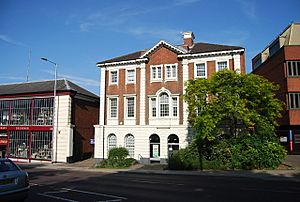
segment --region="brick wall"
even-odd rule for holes
[[[271,57],[266,60],[263,64],[253,71],[253,73],[260,75],[266,78],[270,81],[281,86],[277,94],[277,98],[283,101],[286,105],[285,109],[282,113],[282,118],[278,120],[280,125],[299,125],[300,121],[298,117],[300,117],[300,110],[286,110],[288,105],[288,92],[300,92],[300,78],[291,78],[287,77],[287,73],[286,60],[300,60],[300,46],[284,46],[276,53]]]
[[[178,94],[182,95],[183,93],[183,82],[182,73],[183,75],[181,60],[178,60],[177,54],[167,48],[163,46],[162,46],[149,56],[149,61],[146,65],[146,119],[146,124],[150,123],[148,119],[149,115],[149,103],[147,97],[149,95],[155,95],[157,91],[163,87],[167,89],[173,94]],[[165,69],[163,65],[162,69],[162,82],[151,82],[151,70],[150,66],[153,65],[170,64],[174,64],[176,63],[178,64],[177,71],[177,81],[165,81]],[[180,123],[183,123],[183,115],[182,110],[179,110],[179,113]],[[182,96],[181,95],[179,102],[179,109],[183,108]]]
[[[72,116],[72,121],[75,126],[73,131],[74,133],[74,138],[73,136],[74,141],[73,154],[74,159],[72,160],[80,160],[91,157],[93,153],[94,149],[93,145],[90,145],[89,142],[90,139],[94,138],[94,130],[93,125],[98,124],[99,120],[99,101],[90,102],[74,98],[73,97]]]

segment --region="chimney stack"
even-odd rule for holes
[[[195,37],[194,36],[193,32],[184,32],[182,33],[183,37],[183,43],[184,41],[183,47],[188,50],[192,47],[194,43],[193,41]]]

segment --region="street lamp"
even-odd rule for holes
[[[51,63],[54,64],[55,72],[54,85],[54,89],[53,98],[54,96],[53,103],[53,119],[52,123],[53,127],[52,132],[52,163],[57,161],[57,134],[58,116],[58,109],[56,109],[56,101],[57,81],[57,72],[58,64],[44,57],[40,58],[43,60]],[[53,145],[54,139],[55,137],[55,154],[53,150]],[[54,125],[54,117],[56,117],[56,125]],[[57,113],[54,112],[57,110]]]

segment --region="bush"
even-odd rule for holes
[[[272,169],[277,168],[282,162],[286,154],[285,149],[280,145],[276,139],[270,136],[267,139],[266,137],[252,136],[246,135],[241,137],[237,138],[225,140],[220,141],[220,142],[212,147],[212,151],[209,158],[214,161],[220,162],[220,168],[235,169],[265,169],[263,168]]]
[[[131,158],[127,158],[129,154],[127,149],[122,147],[117,147],[119,148],[112,148],[109,152],[108,159],[106,159],[100,162],[100,164],[96,167],[105,168],[127,168],[137,163],[137,162],[135,159]]]
[[[193,144],[188,147],[184,149],[180,149],[180,150],[173,153],[168,162],[168,168],[171,170],[193,170],[198,169],[200,168],[199,155],[195,144]]]

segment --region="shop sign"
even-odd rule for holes
[[[8,144],[8,140],[6,139],[0,139],[0,145],[7,145]]]
[[[0,130],[7,130],[7,126],[0,126]]]

